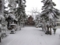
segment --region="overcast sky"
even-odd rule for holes
[[[33,10],[33,8],[39,10],[37,11],[41,12],[41,10],[43,3],[41,3],[41,0],[26,0],[26,13],[31,15],[31,10]],[[60,0],[54,0],[52,1],[56,3],[56,8],[60,10]]]

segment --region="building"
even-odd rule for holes
[[[34,20],[32,16],[31,16],[29,17],[28,17],[27,21],[24,23],[27,25],[35,25],[35,24]]]

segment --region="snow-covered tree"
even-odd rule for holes
[[[58,16],[60,15],[60,13],[58,9],[54,8],[54,6],[56,6],[56,4],[52,0],[42,0],[42,1],[44,5],[43,6],[42,9],[43,11],[41,12],[42,22],[46,22],[46,23],[43,23],[44,25],[43,27],[45,27],[45,30],[47,30],[49,32],[49,29],[47,30],[46,26],[48,25],[50,29],[52,27],[56,24],[54,24],[56,22],[56,19],[58,19]],[[43,21],[44,19],[45,21]],[[52,33],[50,32],[50,34]],[[48,24],[49,23],[49,24]],[[53,24],[54,24],[54,25]],[[51,30],[50,31],[51,31]]]
[[[2,22],[4,19],[3,20],[4,16],[3,17],[4,13],[4,0],[0,0],[0,43],[1,41],[1,27],[2,29],[1,25],[2,27]]]
[[[22,21],[20,20],[24,20],[26,16],[24,15],[26,15],[25,10],[25,8],[26,4],[25,6],[26,0],[17,0],[16,2],[18,5],[17,11],[15,12],[17,12],[18,22],[21,23]]]

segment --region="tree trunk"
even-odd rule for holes
[[[20,26],[20,31],[21,29],[21,24]]]
[[[50,36],[52,34],[51,27],[50,28]]]
[[[42,32],[43,30],[43,23],[42,25]]]
[[[45,34],[49,34],[49,26],[47,24],[47,29]]]
[[[0,29],[0,43],[1,41],[1,27]]]
[[[0,43],[1,41],[1,36],[0,38]]]

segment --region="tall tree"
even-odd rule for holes
[[[4,0],[0,0],[0,43],[1,41],[1,27],[2,29],[1,25],[2,27],[2,23],[4,16]]]
[[[47,30],[49,32],[49,29],[48,28],[46,29],[46,23],[47,23],[48,27],[50,27],[50,28],[53,26],[52,24],[55,22],[56,22],[56,19],[58,19],[58,17],[60,14],[59,10],[54,8],[54,6],[56,6],[56,4],[52,0],[42,0],[42,1],[44,5],[43,6],[42,9],[43,11],[41,12],[41,16],[43,20],[46,20],[42,22],[46,22],[46,23],[43,23],[44,25],[43,27],[45,27],[45,30]],[[54,25],[56,25],[54,24]],[[50,33],[51,34],[51,32]],[[47,29],[48,29],[48,30]],[[51,31],[51,30],[50,30]]]
[[[17,11],[18,22],[21,23],[21,20],[24,20],[26,14],[25,13],[25,6],[26,0],[17,0],[16,3],[18,3],[19,7],[18,6],[16,13]],[[24,2],[23,3],[23,1],[24,1]]]

